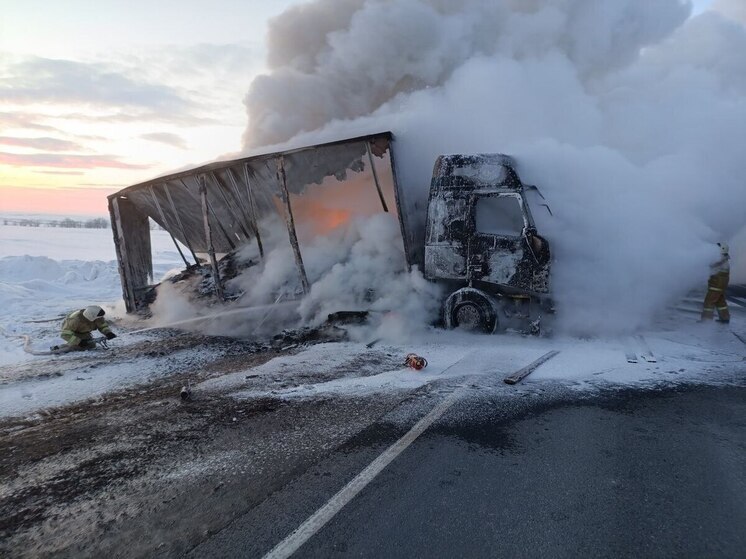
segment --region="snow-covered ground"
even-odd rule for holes
[[[109,229],[73,229],[38,227],[0,226],[0,362],[1,366],[35,358],[23,351],[23,344],[19,336],[26,334],[34,337],[34,347],[43,348],[61,342],[58,336],[62,317],[71,311],[92,304],[99,304],[106,308],[108,317],[115,319],[123,317],[122,295],[112,235]],[[154,273],[157,279],[169,270],[183,265],[170,237],[165,231],[156,230],[151,232],[154,258]]]
[[[269,389],[272,396],[287,399],[327,396],[355,397],[390,390],[411,390],[436,381],[462,379],[465,383],[479,380],[498,381],[533,362],[549,351],[558,350],[558,354],[535,370],[523,383],[528,386],[548,381],[560,382],[580,390],[591,390],[613,386],[641,386],[690,382],[712,384],[746,381],[746,345],[724,327],[679,319],[674,330],[664,327],[644,333],[642,338],[580,340],[566,337],[540,338],[510,334],[491,336],[436,330],[409,344],[376,346],[376,350],[403,357],[411,351],[427,358],[428,366],[419,372],[408,368],[402,364],[372,372],[365,367],[366,357],[372,351],[362,344],[334,343],[317,345],[297,354],[280,357],[252,370],[249,376],[243,371],[208,380],[200,385],[202,389],[228,392],[239,398],[252,398],[267,395],[268,385],[262,378],[290,377],[298,370],[310,375],[319,375],[343,362],[356,359],[361,364],[359,373],[319,382],[293,383],[285,387]],[[625,355],[632,351],[638,362],[629,364]],[[737,323],[744,329],[744,319],[739,316]],[[648,349],[653,357],[643,357]]]
[[[285,399],[360,396],[395,390],[411,390],[433,382],[461,377],[501,379],[553,349],[561,351],[524,381],[528,388],[552,380],[585,390],[608,386],[690,382],[717,383],[743,382],[746,377],[746,346],[738,336],[746,340],[746,312],[735,306],[731,325],[696,323],[698,299],[692,299],[679,309],[669,309],[644,333],[644,342],[634,337],[619,339],[579,339],[567,337],[535,338],[514,334],[491,336],[430,330],[397,344],[382,343],[370,349],[363,343],[326,343],[276,358],[260,366],[206,380],[196,389],[231,394],[237,398],[272,397]],[[27,414],[48,406],[57,406],[94,397],[179,371],[183,367],[219,357],[221,352],[188,344],[164,357],[149,355],[129,359],[121,356],[109,364],[99,356],[87,366],[80,355],[59,356],[55,361],[25,353],[20,335],[29,334],[39,350],[57,342],[62,315],[92,303],[101,304],[121,327],[137,328],[122,312],[121,291],[110,230],[59,229],[0,226],[0,374],[0,417]],[[156,279],[182,264],[167,232],[152,231]],[[400,365],[409,351],[425,356],[430,366],[419,372]],[[147,342],[148,333],[116,339],[116,346],[126,352],[128,344]],[[628,364],[625,352],[634,351],[639,362]],[[642,358],[647,345],[652,351],[656,360]],[[382,353],[391,357],[381,362]]]

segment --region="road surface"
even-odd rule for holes
[[[466,389],[452,407],[299,548],[295,557],[612,557],[635,556],[743,557],[746,536],[746,387],[688,387],[658,390],[626,390],[579,398],[568,393],[525,393],[517,403],[502,390]],[[261,557],[287,537],[405,430],[400,421],[378,423],[262,503],[192,550],[191,557]]]

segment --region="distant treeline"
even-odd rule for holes
[[[45,227],[76,228],[105,229],[110,227],[109,221],[104,218],[96,218],[85,220],[75,220],[68,218],[60,220],[47,220],[23,218],[21,219],[3,218],[3,224],[30,227]]]
[[[103,229],[110,229],[110,221],[104,218],[94,218],[86,220],[76,220],[69,218],[58,220],[48,220],[24,218],[2,218],[3,225],[11,225],[29,227],[47,227],[70,228]],[[152,221],[150,221],[150,229],[162,229],[159,225]]]

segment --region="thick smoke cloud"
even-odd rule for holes
[[[445,0],[319,0],[294,7],[270,22],[268,42],[270,74],[256,78],[246,99],[250,120],[246,136],[247,146],[258,146],[286,141],[299,132],[313,130],[331,121],[369,115],[396,95],[445,84],[456,70],[475,57],[529,61],[552,53],[568,59],[582,78],[600,74],[636,59],[640,47],[666,36],[687,18],[689,7],[674,0],[661,1],[575,0],[542,1],[506,0],[467,0],[456,5]]]
[[[498,151],[515,155],[524,181],[539,185],[554,211],[554,217],[536,215],[555,252],[554,284],[560,319],[572,332],[626,331],[648,324],[655,312],[690,289],[705,284],[716,241],[733,237],[743,228],[746,203],[743,160],[746,137],[746,32],[741,1],[720,0],[717,9],[689,19],[691,4],[677,0],[472,0],[456,3],[443,0],[317,0],[290,9],[271,23],[269,35],[269,73],[256,79],[246,97],[249,123],[244,140],[247,148],[277,144],[304,144],[388,129],[395,133],[399,176],[415,219],[424,219],[431,164],[439,153]]]
[[[712,6],[712,9],[717,11],[724,15],[742,23],[746,25],[746,4],[741,0],[715,0]]]
[[[368,218],[359,218],[329,233],[302,244],[303,259],[311,291],[301,300],[292,316],[268,316],[266,324],[268,330],[299,324],[317,326],[323,323],[329,314],[338,311],[371,311],[370,323],[375,331],[366,330],[362,335],[400,341],[408,333],[420,331],[431,321],[437,318],[441,293],[438,286],[425,280],[419,270],[408,271],[398,221],[391,214],[381,214]],[[259,261],[255,246],[247,246],[238,257],[245,261],[261,262],[258,266],[250,268],[230,283],[230,289],[246,292],[241,304],[251,306],[263,306],[297,299],[302,290],[292,250],[288,243],[286,226],[278,221],[274,224],[264,223],[264,230],[273,232],[266,240],[268,249],[265,259]]]

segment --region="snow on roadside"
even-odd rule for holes
[[[46,349],[51,345],[60,343],[59,330],[63,317],[73,310],[92,304],[99,304],[107,309],[110,319],[122,318],[121,289],[111,231],[98,229],[69,229],[40,227],[0,226],[0,309],[0,365],[7,365],[35,358],[23,351],[22,335],[30,335],[34,341],[33,346],[38,349]],[[168,234],[164,231],[151,231],[154,254],[154,274],[158,278],[174,267],[183,266]]]
[[[408,391],[436,381],[474,377],[501,384],[502,378],[529,364],[548,351],[555,349],[561,351],[557,356],[544,364],[523,381],[525,385],[558,382],[570,385],[579,390],[592,390],[601,387],[690,382],[710,384],[746,382],[746,346],[724,326],[713,324],[697,324],[679,315],[677,329],[650,331],[643,337],[658,361],[649,363],[643,357],[643,345],[632,339],[535,338],[508,334],[497,336],[472,335],[459,332],[432,331],[410,346],[380,346],[372,351],[362,344],[324,344],[308,348],[294,355],[278,357],[257,368],[202,382],[198,389],[226,392],[239,399],[271,396],[286,399],[311,398],[323,396],[357,397],[395,390]],[[426,357],[429,366],[419,372],[402,365],[391,367],[366,367],[366,357],[382,350],[401,359],[410,351]],[[305,382],[295,373],[302,371],[311,375],[333,368],[344,360],[360,362],[360,373],[316,382]],[[631,347],[638,357],[638,363],[628,363],[624,351]],[[257,379],[275,379],[284,377],[287,382],[279,387]],[[746,330],[744,315],[734,317],[734,326]]]
[[[406,345],[379,345],[370,350],[358,342],[314,345],[295,354],[278,357],[259,367],[204,382],[195,389],[230,393],[238,398],[273,397],[291,399],[331,396],[354,397],[392,391],[408,391],[446,378],[458,383],[458,378],[470,375],[496,382],[554,348],[561,352],[524,381],[526,386],[558,381],[582,389],[611,385],[620,386],[657,383],[700,382],[743,382],[746,377],[746,346],[720,324],[695,324],[696,316],[673,313],[644,336],[658,358],[658,363],[627,364],[624,353],[628,340],[524,337],[517,335],[485,336],[430,330]],[[110,318],[121,317],[121,290],[110,232],[99,230],[72,230],[0,226],[0,365],[8,374],[6,383],[0,386],[0,411],[3,416],[30,413],[46,407],[72,403],[152,380],[167,370],[172,372],[191,358],[215,359],[215,354],[197,347],[152,360],[138,359],[125,363],[103,364],[68,374],[60,363],[61,376],[14,380],[13,365],[41,358],[24,353],[19,335],[30,334],[37,349],[57,343],[61,318],[71,310],[95,303],[104,305]],[[157,278],[182,264],[166,232],[153,230],[154,264]],[[418,373],[399,364],[410,351],[427,357],[430,366]],[[730,329],[746,335],[746,316],[742,309],[734,309]],[[128,343],[120,338],[117,347]],[[50,322],[30,322],[50,318]]]
[[[0,385],[0,418],[29,415],[42,409],[67,405],[85,400],[98,398],[114,391],[148,383],[173,374],[197,369],[225,355],[224,347],[206,346],[192,347],[175,351],[164,356],[139,356],[127,360],[115,359],[110,363],[102,362],[99,355],[92,354],[88,364],[78,355],[65,355],[60,358],[61,363],[58,371],[53,374]],[[76,360],[72,367],[65,367],[64,362]]]

